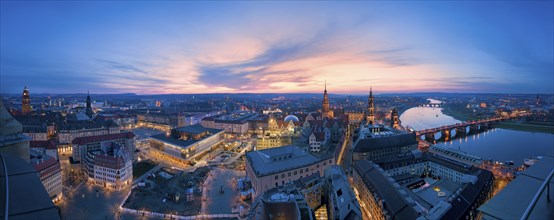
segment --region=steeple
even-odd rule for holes
[[[31,112],[30,98],[30,94],[28,89],[27,86],[25,86],[23,91],[22,98],[22,114],[27,114]]]
[[[372,92],[372,87],[370,87],[370,90],[368,100],[367,116],[366,120],[366,124],[372,124],[375,122],[375,118],[374,99]]]
[[[373,98],[372,89],[372,88],[370,85],[370,89],[369,96],[371,98]]]
[[[90,91],[87,91],[86,106],[86,110],[85,114],[91,118],[92,118],[93,112],[91,104]]]
[[[328,94],[326,88],[326,82],[325,80],[324,89],[323,99],[322,106],[322,118],[334,118],[333,113],[330,108],[330,102],[329,104]]]

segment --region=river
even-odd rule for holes
[[[440,142],[435,145],[457,148],[470,154],[482,157],[484,159],[490,159],[500,161],[504,161],[513,160],[518,165],[522,165],[524,159],[530,157],[538,156],[554,152],[554,134],[541,133],[494,128],[478,134],[465,137],[446,142]],[[442,108],[422,107],[415,107],[407,110],[399,117],[403,126],[409,126],[415,130],[419,130],[453,124],[460,122],[452,117],[441,113]],[[440,133],[435,136],[440,137]]]

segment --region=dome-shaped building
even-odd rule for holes
[[[289,115],[285,117],[284,120],[286,122],[292,121],[295,122],[301,121],[294,115]]]

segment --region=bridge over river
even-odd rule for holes
[[[440,133],[442,134],[440,139],[449,140],[454,137],[451,135],[452,131],[455,131],[455,137],[463,137],[469,134],[474,133],[488,129],[492,125],[498,122],[522,117],[530,115],[528,113],[521,113],[516,115],[506,116],[502,116],[490,118],[469,121],[433,128],[416,131],[415,132],[418,139],[425,135],[425,140],[435,140],[435,134]],[[468,126],[469,128],[469,133],[468,130]]]

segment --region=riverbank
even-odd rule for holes
[[[530,122],[523,122],[510,121],[506,122],[500,122],[494,125],[494,127],[499,128],[514,130],[545,133],[554,134],[554,126],[550,125],[545,125],[537,124]]]
[[[458,111],[449,106],[444,106],[441,111],[442,111],[443,114],[450,116],[457,120],[462,121],[467,121],[474,120],[475,118],[469,114]]]
[[[494,125],[494,127],[513,130],[524,131],[545,133],[554,134],[554,123],[547,123],[528,121],[508,121],[506,122],[500,122]],[[466,110],[459,106],[454,107],[446,105],[442,110],[443,114],[453,117],[457,120],[464,121],[475,120],[479,118],[473,116],[470,112],[464,111]]]

